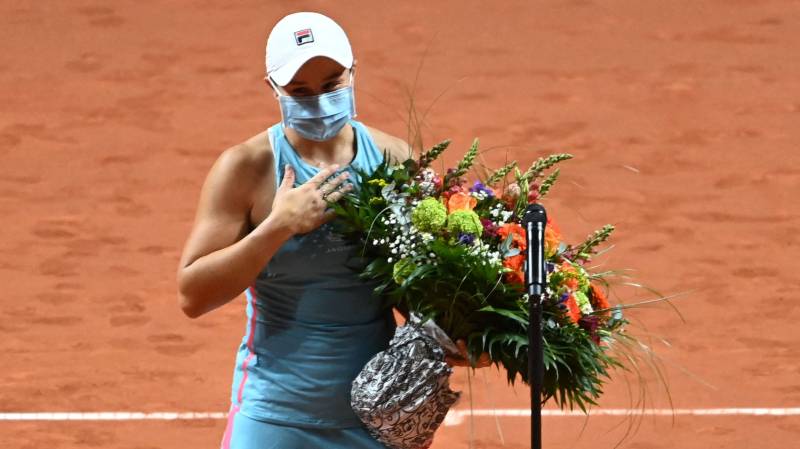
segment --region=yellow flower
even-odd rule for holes
[[[384,179],[372,179],[368,181],[367,180],[367,184],[372,185],[376,185],[380,188],[386,187],[387,183]]]

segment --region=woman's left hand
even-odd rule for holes
[[[445,358],[445,362],[452,367],[457,366],[472,366],[469,361],[467,349],[465,340],[459,339],[456,343],[460,353],[460,357],[448,355]],[[474,368],[481,368],[491,365],[491,360],[488,353],[483,352],[476,362]]]

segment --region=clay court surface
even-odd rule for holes
[[[426,146],[451,137],[450,163],[478,136],[489,165],[514,157],[525,164],[552,152],[574,153],[545,204],[569,240],[578,241],[607,222],[617,226],[612,249],[599,260],[607,268],[635,268],[635,279],[668,295],[691,291],[675,301],[686,322],[663,305],[629,313],[662,359],[673,403],[647,368],[647,409],[800,408],[799,296],[800,195],[800,1],[598,1],[434,2],[114,1],[22,2],[0,1],[0,215],[3,221],[0,242],[0,413],[31,412],[224,412],[228,409],[235,350],[245,330],[244,296],[196,320],[187,319],[177,307],[175,275],[180,252],[191,226],[201,183],[217,154],[279,121],[279,109],[263,82],[263,48],[269,29],[283,14],[302,9],[323,11],[339,21],[350,35],[358,63],[355,88],[360,121],[406,138],[407,90],[421,67],[414,97],[421,112],[431,106],[423,133]],[[0,420],[0,447],[34,449],[69,448],[172,449],[218,447],[224,428],[224,418],[183,420]],[[646,417],[621,446],[627,448],[800,448],[800,416],[723,415]],[[479,416],[442,427],[433,448],[510,448],[528,448],[528,418]],[[624,436],[628,418],[597,415],[590,418],[549,416],[544,419],[545,448],[610,448]],[[472,405],[477,410],[528,408],[528,389],[507,387],[502,374],[489,367],[474,373]],[[631,408],[625,378],[617,372],[598,409]],[[452,380],[466,394],[457,410],[469,410],[467,372],[459,369]],[[653,297],[640,289],[620,289],[617,301],[632,302]]]

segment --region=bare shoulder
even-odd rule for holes
[[[412,147],[404,140],[398,137],[394,136],[372,127],[365,125],[365,126],[372,136],[374,141],[381,151],[387,151],[392,159],[396,162],[403,161],[411,157],[412,158],[416,157]]]
[[[267,136],[267,132],[263,131],[256,135],[251,137],[240,143],[227,148],[221,152],[210,169],[203,187],[200,206],[201,212],[205,212],[210,214],[225,213],[246,219],[251,211],[255,198],[263,190],[263,186],[272,186],[273,179],[267,179],[273,171],[273,154]]]
[[[256,186],[262,183],[265,176],[271,173],[273,161],[273,153],[265,130],[243,141],[224,150],[220,155],[215,165],[219,165],[226,178],[231,177],[230,181],[238,185],[244,190],[250,191]]]
[[[239,144],[234,145],[222,151],[209,170],[202,187],[193,226],[184,248],[180,263],[180,267],[186,267],[199,258],[215,250],[229,246],[244,236],[248,231],[249,219],[255,196],[265,183],[264,179],[269,171],[264,168],[272,165],[271,147],[261,141],[266,139],[266,133],[261,133]]]

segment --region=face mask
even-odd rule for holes
[[[353,72],[350,71],[350,85],[330,92],[314,96],[297,97],[280,94],[279,100],[283,125],[295,130],[302,136],[308,139],[318,141],[324,141],[333,137],[348,123],[351,118],[356,116],[353,88]],[[270,78],[270,82],[276,90],[280,91]]]

